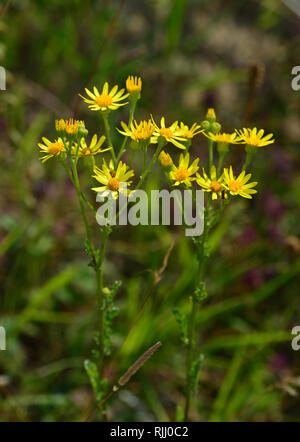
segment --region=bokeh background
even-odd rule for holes
[[[291,349],[291,328],[300,324],[299,284],[300,258],[299,202],[300,198],[299,156],[300,124],[299,93],[291,89],[291,69],[300,61],[300,8],[297,0],[130,0],[58,0],[0,1],[0,64],[7,70],[7,91],[0,91],[0,307],[0,324],[7,330],[7,351],[0,351],[0,421],[77,421],[85,418],[95,401],[82,362],[90,356],[96,323],[94,275],[83,250],[84,234],[75,193],[60,165],[52,160],[41,166],[37,144],[41,136],[54,137],[54,118],[74,116],[86,120],[90,132],[103,133],[100,119],[77,99],[86,84],[101,86],[105,80],[122,86],[128,74],[142,75],[143,81],[142,97],[136,115],[141,118],[151,113],[157,118],[164,114],[170,123],[177,119],[190,123],[203,121],[207,107],[214,107],[225,131],[246,126],[259,126],[275,134],[276,144],[260,150],[253,167],[255,180],[259,181],[259,193],[252,202],[238,200],[229,207],[211,238],[212,256],[205,276],[210,296],[198,313],[197,345],[205,357],[199,380],[199,390],[191,414],[192,420],[251,421],[298,421],[300,413],[298,390],[300,384],[299,353]],[[116,228],[110,239],[105,271],[106,283],[123,280],[116,301],[119,313],[114,322],[112,363],[106,373],[112,384],[153,342],[161,340],[163,345],[126,387],[110,399],[110,420],[147,421],[176,419],[176,407],[184,403],[184,354],[173,312],[174,306],[187,312],[196,269],[193,247],[179,228],[150,227]],[[175,244],[159,284],[155,286],[141,318],[120,352],[116,353],[133,323],[173,240]],[[206,160],[206,144],[202,137],[196,137],[190,152]],[[232,159],[236,168],[241,166],[244,154],[240,146],[232,146]],[[148,181],[148,187],[159,188],[164,183],[158,167]],[[81,181],[88,190],[92,181],[87,163],[81,170]],[[116,125],[128,116],[124,108],[114,114]],[[98,226],[94,224],[95,239],[99,234]],[[95,197],[92,191],[87,191],[92,202]]]

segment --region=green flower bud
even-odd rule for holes
[[[211,128],[210,129],[213,134],[216,134],[220,132],[221,130],[221,124],[217,122],[215,122],[211,124]]]
[[[210,126],[211,126],[209,121],[205,120],[200,123],[201,127],[201,129],[204,129],[206,131],[210,131]]]

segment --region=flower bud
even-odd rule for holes
[[[214,108],[209,108],[206,115],[206,118],[210,123],[214,123],[216,120],[216,116]]]
[[[204,131],[208,131],[210,130],[210,126],[211,126],[209,121],[205,120],[200,123],[201,127],[201,129],[206,130]]]
[[[161,151],[160,155],[159,156],[159,160],[162,166],[166,168],[172,166],[173,162],[171,156],[164,151]]]
[[[221,130],[221,124],[217,122],[215,122],[211,124],[210,131],[214,134],[216,134],[220,132]]]
[[[134,76],[129,76],[126,81],[126,87],[127,91],[129,94],[129,99],[132,101],[137,101],[141,96],[142,81],[140,77]]]

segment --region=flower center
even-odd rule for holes
[[[237,192],[241,190],[242,188],[242,186],[240,182],[236,180],[231,180],[228,184],[229,190],[233,192]]]
[[[101,94],[100,96],[96,97],[95,102],[101,107],[107,107],[112,104],[112,97],[106,94]]]
[[[64,146],[62,142],[52,142],[48,147],[48,153],[52,155],[55,155],[59,153],[60,152],[65,150]]]
[[[171,138],[173,137],[173,133],[171,129],[169,128],[161,128],[160,131],[160,135],[166,138]]]
[[[110,190],[114,191],[118,191],[119,189],[119,180],[115,178],[110,178],[110,180],[109,180],[107,185]]]
[[[189,171],[185,168],[178,168],[175,174],[175,177],[176,181],[184,181],[189,175]]]
[[[215,181],[212,181],[210,185],[210,188],[212,192],[217,192],[221,191],[222,187],[222,186],[219,182]]]

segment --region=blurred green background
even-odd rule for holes
[[[164,114],[170,123],[178,118],[188,124],[203,121],[207,107],[214,107],[225,131],[246,126],[257,126],[275,134],[276,145],[261,149],[253,167],[255,180],[259,181],[259,193],[252,202],[238,200],[229,207],[211,238],[212,256],[205,276],[210,296],[198,314],[197,344],[206,357],[199,378],[199,389],[191,414],[192,420],[299,421],[300,407],[297,391],[300,384],[299,353],[291,349],[291,328],[300,324],[299,286],[300,256],[299,204],[300,200],[299,154],[300,127],[299,93],[291,89],[291,69],[300,61],[300,7],[293,1],[262,0],[156,0],[140,1],[98,0],[0,1],[0,64],[7,70],[7,91],[0,91],[0,260],[0,324],[7,330],[7,351],[0,351],[0,421],[77,421],[85,418],[95,401],[83,366],[84,359],[90,356],[96,324],[94,275],[83,250],[84,232],[75,193],[59,164],[52,160],[41,166],[37,144],[42,135],[54,139],[54,118],[75,116],[85,120],[91,133],[103,134],[101,120],[76,98],[87,83],[101,87],[104,81],[123,86],[129,73],[143,76],[143,89],[136,116],[141,119],[151,113],[157,118]],[[175,420],[177,405],[184,405],[184,374],[185,354],[180,344],[177,324],[172,312],[175,306],[187,312],[196,269],[193,247],[179,228],[150,227],[117,227],[110,238],[104,275],[107,285],[120,278],[122,286],[116,298],[119,314],[114,321],[112,363],[106,373],[112,383],[154,342],[161,340],[163,345],[126,387],[110,399],[110,420],[131,421]],[[140,308],[173,239],[175,244],[167,266],[130,338],[117,354]],[[203,137],[196,137],[190,152],[206,160],[206,144]],[[232,160],[236,168],[241,166],[244,153],[240,146],[232,146]],[[159,188],[162,174],[153,173],[148,181],[149,188]],[[91,183],[87,164],[81,172],[82,183],[89,189]],[[116,125],[128,115],[125,107],[114,114]],[[100,231],[91,217],[96,238]],[[89,190],[91,202],[96,196]]]

